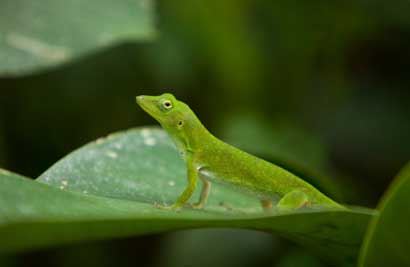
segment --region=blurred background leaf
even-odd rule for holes
[[[236,267],[245,266],[264,266],[271,265],[274,261],[275,257],[281,253],[279,248],[281,240],[267,233],[246,230],[226,229],[197,229],[199,230],[181,231],[169,234],[164,238],[158,260],[158,266],[166,266],[170,267],[185,266],[195,266],[199,267],[214,266]]]
[[[166,235],[162,243],[161,250],[157,266],[167,266],[171,267],[176,266],[227,266],[225,267],[233,266],[237,267],[246,266],[278,266],[282,267],[307,266],[316,267],[327,266],[325,263],[302,247],[297,246],[283,239],[264,233],[260,232],[229,229],[199,229],[201,230],[180,231]]]
[[[115,1],[111,0],[95,1],[83,1],[77,0],[73,1],[53,0],[32,1],[20,0],[8,0],[0,2],[0,75],[9,76],[25,74],[67,62],[85,54],[123,42],[139,41],[152,39],[154,35],[152,0],[139,0],[133,1],[129,0]]]
[[[303,250],[298,249],[294,249],[289,251],[286,255],[284,255],[280,261],[276,266],[281,267],[306,266],[304,267],[319,267],[326,266],[326,265],[310,254]]]
[[[399,174],[395,179],[379,205],[380,214],[374,217],[368,229],[365,240],[362,247],[359,266],[363,267],[384,266],[408,266],[410,263],[410,258],[407,249],[410,245],[409,233],[410,217],[409,207],[410,197],[410,164],[408,164]]]

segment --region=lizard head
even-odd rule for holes
[[[191,114],[194,114],[187,105],[181,101],[177,100],[172,94],[167,93],[157,96],[149,96],[143,95],[135,97],[139,106],[151,116],[159,122],[168,132],[179,131],[183,129],[185,125]]]
[[[185,151],[195,149],[196,140],[203,136],[202,132],[206,130],[191,109],[184,102],[177,100],[172,94],[167,93],[157,96],[149,96],[143,95],[135,97],[139,106],[151,116],[158,121],[161,125],[168,133],[174,141],[180,151],[184,153]]]

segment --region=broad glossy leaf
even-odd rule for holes
[[[410,254],[407,252],[410,247],[410,164],[408,164],[395,179],[383,198],[379,205],[380,214],[374,217],[367,232],[365,241],[361,250],[360,263],[359,265],[363,267],[390,266],[410,266]]]
[[[80,0],[40,0],[36,1],[18,0],[6,0],[0,2],[0,75],[8,76],[22,74],[39,70],[69,61],[86,53],[125,41],[137,41],[151,39],[154,34],[152,0],[103,0],[99,1],[93,0],[84,1]]]
[[[13,175],[4,175],[0,177],[0,249],[13,251],[76,241],[126,236],[191,228],[214,227],[246,228],[275,233],[302,244],[328,260],[336,262],[354,262],[368,221],[372,215],[371,211],[359,209],[343,210],[305,209],[287,213],[279,213],[275,210],[270,213],[263,212],[256,199],[236,192],[227,187],[214,185],[209,204],[205,210],[193,210],[185,207],[180,213],[158,209],[151,205],[155,202],[172,203],[185,186],[185,167],[170,139],[162,130],[154,128],[144,128],[119,133],[89,144],[65,157],[48,170],[35,182]]]

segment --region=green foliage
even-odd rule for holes
[[[0,233],[1,237],[0,248],[4,251],[16,251],[82,240],[91,240],[190,228],[207,227],[226,227],[255,229],[275,233],[306,246],[315,253],[332,262],[354,262],[367,224],[373,213],[367,210],[357,209],[338,211],[319,209],[307,209],[283,213],[277,211],[267,214],[263,212],[257,200],[222,186],[214,186],[209,204],[205,210],[198,211],[186,208],[179,212],[164,211],[154,207],[152,203],[173,202],[184,186],[185,167],[171,141],[163,131],[155,128],[144,128],[115,134],[87,145],[64,158],[48,170],[36,182],[4,171],[0,179]]]
[[[162,242],[160,254],[160,266],[176,267],[185,266],[207,267],[212,266],[236,267],[245,266],[263,266],[268,265],[271,258],[275,258],[279,257],[280,251],[277,249],[281,242],[278,238],[268,233],[233,229],[197,229],[177,232],[167,235]]]
[[[73,1],[55,0],[29,1],[21,0],[10,0],[0,2],[0,75],[18,75],[40,70],[66,62],[85,54],[123,42],[147,40],[152,38],[154,34],[152,7],[152,0],[129,0],[117,1],[113,0],[93,1],[85,1],[77,0]]]
[[[280,263],[276,266],[281,267],[293,267],[297,266],[310,267],[321,267],[326,266],[316,258],[315,258],[303,251],[297,250],[293,250],[295,251],[291,251],[281,259]]]
[[[409,233],[410,217],[409,207],[410,199],[410,164],[408,164],[396,178],[390,188],[386,193],[379,205],[380,214],[374,217],[367,231],[366,238],[361,250],[360,267],[391,266],[410,266],[410,256],[408,252],[410,245]]]
[[[156,1],[148,0],[65,1],[61,0],[5,0],[0,3],[0,165],[34,178],[68,151],[109,132],[146,124],[153,120],[141,112],[135,112],[134,95],[171,92],[190,104],[207,127],[229,143],[284,167],[341,202],[374,206],[392,176],[409,158],[410,138],[409,80],[408,70],[410,39],[409,1],[383,2],[344,1],[340,2],[279,0],[275,1]],[[402,172],[380,202],[381,216],[362,209],[340,212],[320,210],[304,210],[294,214],[262,214],[257,200],[216,185],[206,211],[184,210],[177,214],[152,208],[153,202],[172,203],[184,187],[185,166],[163,132],[153,128],[126,132],[88,145],[64,158],[35,181],[4,171],[0,175],[0,251],[13,253],[0,256],[0,266],[26,266],[24,254],[12,255],[17,252],[81,241],[106,239],[191,228],[213,227],[256,229],[275,234],[264,238],[261,233],[245,234],[236,229],[231,232],[172,233],[173,241],[165,245],[164,267],[169,262],[178,266],[190,262],[208,265],[223,261],[224,266],[246,264],[243,255],[265,258],[261,250],[267,251],[279,266],[321,266],[316,254],[340,267],[355,263],[360,246],[362,267],[410,265],[404,248],[410,247],[406,226],[410,224],[407,205],[409,166]],[[119,261],[111,252],[112,243],[102,250],[78,246],[61,248],[60,266],[82,265],[78,258],[95,258],[95,267]],[[158,247],[136,239],[132,245],[132,255],[149,251],[158,259]],[[278,242],[276,234],[301,244],[302,249]],[[36,252],[35,257],[46,267],[49,259]],[[205,249],[216,260],[202,257]],[[226,243],[212,241],[219,237],[229,239]],[[275,243],[273,248],[265,242],[272,237]],[[151,241],[163,236],[143,237]],[[367,230],[366,243],[361,244]]]

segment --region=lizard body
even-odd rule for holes
[[[187,176],[188,182],[185,189],[170,208],[178,209],[188,202],[197,186],[198,180],[202,180],[202,188],[199,201],[191,206],[195,208],[204,208],[209,195],[212,182],[229,184],[239,190],[253,195],[259,198],[263,208],[270,209],[273,205],[272,199],[279,197],[278,208],[283,209],[290,209],[299,208],[304,206],[321,205],[328,207],[345,208],[332,200],[308,183],[282,168],[238,149],[220,140],[211,134],[203,125],[188,105],[178,100],[171,94],[167,93],[159,96],[137,96],[137,103],[150,115],[157,120],[170,136],[183,156],[187,166]]]

